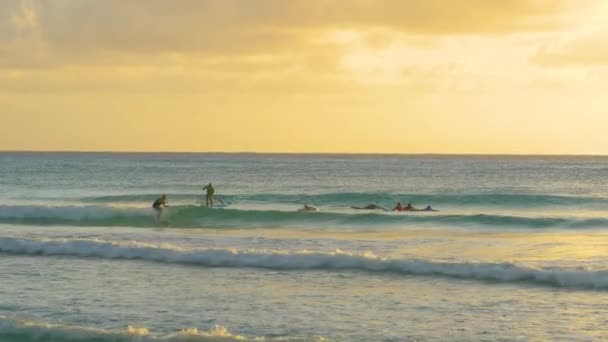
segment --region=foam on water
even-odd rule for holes
[[[293,270],[356,271],[404,275],[433,276],[499,282],[515,282],[566,288],[582,288],[602,290],[608,289],[608,270],[569,269],[556,267],[542,268],[506,262],[500,263],[477,262],[473,261],[450,262],[416,259],[390,259],[377,256],[372,253],[350,253],[338,250],[333,253],[326,253],[303,251],[216,249],[198,249],[184,248],[167,244],[157,245],[133,241],[126,243],[109,242],[101,240],[71,239],[34,239],[0,238],[0,252],[30,255],[88,257],[111,259],[133,259],[157,262],[193,265],[205,267],[256,268],[268,269]]]
[[[18,319],[4,316],[0,316],[0,339],[4,342],[52,341],[61,342],[88,342],[92,341],[105,342],[142,342],[155,341],[178,342],[214,342],[247,341],[251,340],[260,341],[324,341],[324,338],[312,338],[308,339],[296,338],[264,338],[260,337],[248,338],[230,333],[226,327],[218,325],[208,330],[200,330],[196,328],[185,328],[180,331],[169,333],[165,332],[161,333],[150,332],[147,328],[143,327],[126,326],[125,330],[114,330],[75,326],[60,325],[28,320]]]

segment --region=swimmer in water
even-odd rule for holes
[[[152,206],[155,211],[156,211],[156,214],[155,218],[157,222],[160,222],[161,214],[162,216],[163,207],[168,207],[168,202],[167,197],[166,195],[162,195],[161,197],[155,200]]]
[[[401,203],[402,202],[398,202],[395,207],[392,211],[403,211],[403,207]]]

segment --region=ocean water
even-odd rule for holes
[[[212,154],[0,153],[0,341],[219,341],[242,340],[291,341],[509,341],[550,340],[579,341],[608,340],[608,157],[286,155]],[[421,208],[431,204],[438,212],[394,212],[354,210],[350,207],[374,203],[390,209],[399,201]],[[162,214],[168,224],[156,224],[150,204],[161,194],[167,194],[170,206]],[[204,200],[201,188],[210,181],[215,185],[218,207],[211,209],[200,207]],[[319,212],[297,212],[305,204],[318,206]]]

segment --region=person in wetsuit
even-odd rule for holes
[[[206,206],[209,207],[213,207],[213,198],[215,191],[214,186],[213,188],[212,183],[209,183],[207,186],[203,187],[203,190],[206,190]]]
[[[168,207],[168,202],[167,197],[166,195],[162,195],[161,197],[155,200],[152,206],[153,208],[156,212],[156,217],[155,217],[157,222],[160,222],[161,214],[162,216],[163,207]]]
[[[318,208],[313,206],[309,206],[308,204],[305,204],[303,208],[302,208],[297,211],[303,212],[307,212],[318,211]]]
[[[369,204],[363,207],[353,206],[351,206],[352,209],[361,210],[379,210],[388,211],[387,209],[378,205],[374,204]]]

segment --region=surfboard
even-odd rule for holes
[[[318,212],[319,210],[319,209],[315,207],[312,207],[309,209],[302,208],[298,209],[298,212]]]

